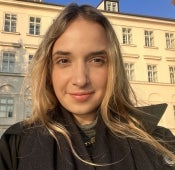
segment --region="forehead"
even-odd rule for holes
[[[61,49],[63,48],[67,50],[71,49],[72,50],[76,49],[78,50],[82,49],[83,50],[91,49],[92,51],[106,49],[107,47],[107,39],[105,30],[101,25],[96,22],[85,19],[81,17],[79,17],[70,23],[63,33],[56,41],[53,48],[53,53],[57,48]],[[95,49],[97,48],[103,48],[101,49]]]
[[[79,33],[84,34],[85,37],[86,35],[86,33],[89,33],[87,34],[93,36],[101,34],[100,36],[106,36],[106,32],[104,28],[99,23],[86,19],[82,17],[79,17],[77,18],[70,23],[69,23],[64,32],[61,36],[64,35],[68,34]]]

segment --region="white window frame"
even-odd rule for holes
[[[135,70],[134,67],[134,63],[125,62],[124,65],[127,77],[129,81],[135,80],[134,79],[134,74]]]
[[[3,51],[2,54],[2,64],[1,71],[3,72],[14,73],[15,67],[15,52],[5,51]]]
[[[148,78],[148,82],[158,82],[157,75],[157,65],[152,64],[148,64],[147,66]]]
[[[106,9],[107,11],[111,11],[111,2],[107,1],[106,2]]]
[[[14,98],[10,97],[0,97],[0,117],[2,118],[13,117],[14,113]]]
[[[116,12],[116,8],[117,4],[116,2],[112,2],[112,11],[115,12]]]
[[[170,83],[173,84],[175,84],[175,66],[169,66],[170,79]]]
[[[17,15],[16,14],[6,13],[4,15],[4,31],[7,32],[16,32],[17,20]]]
[[[118,8],[117,10],[118,6],[117,8],[117,2],[114,2],[106,1],[106,11],[115,12],[117,12]]]
[[[145,30],[144,32],[145,42],[145,46],[148,47],[153,47],[154,45],[154,34],[152,30]]]
[[[165,33],[166,43],[166,48],[168,49],[175,48],[175,41],[174,34],[172,33]]]
[[[129,44],[127,45],[132,44],[132,29],[130,28],[122,28],[122,36],[123,40],[122,38],[123,44]]]
[[[40,17],[30,16],[29,19],[29,34],[32,35],[40,35],[41,29],[41,18]]]

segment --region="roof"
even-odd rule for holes
[[[160,20],[170,21],[175,22],[175,19],[169,18],[160,17],[152,16],[145,15],[139,14],[134,14],[123,12],[117,12],[117,14],[126,15],[136,17],[148,18]],[[51,3],[45,2],[36,2],[29,0],[15,0],[17,1],[21,1],[25,2],[25,1],[29,3],[34,3],[52,6],[56,6],[65,7],[65,5]],[[111,13],[115,14],[116,13],[108,11],[102,10],[101,11],[101,12],[110,13]],[[99,4],[103,2],[105,0],[102,0]],[[99,6],[98,4],[97,7]],[[119,0],[115,0],[117,1]]]

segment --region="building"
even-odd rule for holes
[[[161,120],[160,124],[171,129],[175,133],[175,36],[175,20],[171,19],[128,14],[119,12],[118,0],[104,0],[99,4],[97,8],[102,11],[112,24],[118,36],[124,59],[126,71],[131,84],[139,98],[140,105],[144,105],[160,103],[168,103],[167,111]],[[28,66],[39,44],[49,25],[51,25],[58,14],[65,7],[58,5],[44,3],[40,0],[0,0],[0,55],[0,134],[2,134],[5,129],[16,122],[24,119],[30,115],[31,107],[30,89],[27,83],[24,79],[28,71]]]

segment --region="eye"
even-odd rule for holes
[[[106,57],[101,56],[103,57],[97,56],[99,57],[94,57],[90,59],[90,63],[94,64],[95,65],[101,65],[105,64],[107,59],[106,58]]]
[[[56,63],[59,64],[65,64],[69,63],[69,60],[66,58],[61,58],[57,60]]]
[[[91,61],[96,62],[97,62],[100,63],[98,62],[104,63],[105,62],[104,59],[100,58],[95,58]]]
[[[53,63],[55,66],[62,67],[66,67],[70,65],[71,63],[71,61],[69,57],[62,56],[58,56],[53,59]]]

